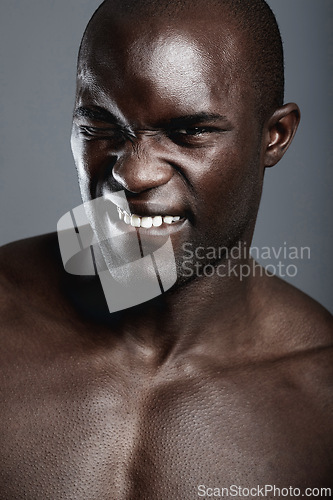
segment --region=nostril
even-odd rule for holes
[[[134,193],[137,193],[141,191],[136,183],[133,182],[133,179],[129,178],[129,176],[128,175],[124,175],[123,172],[119,172],[115,167],[113,170],[113,176],[114,180],[118,183],[120,187],[126,191]]]
[[[166,184],[172,177],[174,172],[172,167],[169,162],[153,153],[148,154],[146,150],[139,145],[133,144],[130,151],[117,159],[112,171],[114,179],[125,189],[134,193],[145,191]]]

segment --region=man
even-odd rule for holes
[[[2,326],[2,408],[1,499],[188,499],[222,495],[222,489],[263,487],[269,485],[294,497],[292,490],[316,497],[316,489],[332,487],[332,371],[331,366],[332,318],[319,304],[276,277],[267,276],[247,255],[254,228],[265,168],[277,164],[292,141],[300,116],[296,103],[283,104],[283,63],[281,43],[274,17],[262,0],[161,1],[141,0],[134,3],[106,0],[91,19],[80,48],[72,143],[83,201],[98,244],[93,245],[94,265],[99,274],[107,272],[123,287],[136,278],[130,267],[133,235],[139,239],[142,256],[155,252],[170,238],[177,270],[177,282],[166,292],[133,307],[111,313],[98,277],[73,276],[65,273],[55,234],[6,246],[1,252]],[[191,273],[184,271],[184,250],[203,248],[203,256],[194,251]],[[152,269],[143,265],[144,284],[153,283]],[[199,264],[211,265],[215,273],[199,274]],[[172,259],[160,270],[162,277],[172,271]],[[265,489],[267,499],[276,497],[276,490]],[[98,199],[106,209],[95,209]]]

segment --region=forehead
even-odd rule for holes
[[[78,98],[97,96],[104,99],[119,102],[123,99],[128,104],[133,101],[140,102],[143,108],[147,106],[148,101],[154,103],[155,108],[168,101],[188,112],[190,110],[196,111],[198,107],[208,108],[213,102],[224,101],[225,105],[229,102],[239,102],[245,94],[248,105],[251,100],[251,86],[246,75],[247,60],[241,35],[231,27],[230,23],[212,22],[207,26],[207,20],[188,20],[171,24],[159,22],[158,26],[149,23],[136,26],[129,22],[111,23],[97,34],[93,33],[86,42],[84,53],[80,61],[78,77]]]

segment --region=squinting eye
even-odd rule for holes
[[[215,138],[214,133],[222,132],[222,130],[215,127],[209,126],[195,126],[197,127],[179,128],[170,130],[168,134],[169,138],[175,143],[182,146],[189,147],[201,147],[210,145],[212,140]]]
[[[200,135],[204,133],[209,133],[210,131],[210,129],[203,127],[191,127],[193,128],[189,128],[179,129],[174,131],[175,134],[184,135],[189,135],[191,136]]]
[[[124,139],[124,136],[121,130],[117,128],[112,127],[108,128],[99,128],[87,126],[79,126],[81,134],[85,136],[85,137],[99,139],[113,139],[120,140]]]

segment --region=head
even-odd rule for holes
[[[176,256],[180,258],[184,243],[190,242],[197,246],[233,246],[240,241],[250,244],[260,199],[265,168],[276,164],[289,146],[299,122],[299,109],[292,103],[283,106],[283,92],[284,86],[282,45],[278,28],[272,12],[263,0],[158,0],[107,0],[98,9],[88,25],[81,44],[78,63],[77,89],[72,138],[72,145],[83,201],[99,197],[112,198],[112,193],[123,190],[129,206],[120,208],[142,217],[156,217],[157,225],[164,216],[180,217],[179,221],[149,229],[140,226],[141,237],[171,236]],[[109,226],[110,235],[116,224],[109,218],[103,221],[103,227]]]

